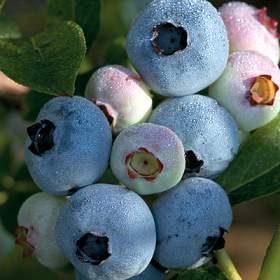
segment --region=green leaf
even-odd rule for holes
[[[230,193],[229,192],[229,197],[232,205],[240,204],[240,203],[244,202],[258,198],[274,194],[279,192],[280,188],[280,166],[277,166],[279,167],[273,169],[269,172],[263,176],[253,181]]]
[[[37,116],[43,105],[51,99],[53,98],[53,96],[44,94],[38,92],[32,91],[30,91],[27,95],[24,103],[22,115],[24,119],[28,121],[33,122],[36,120]]]
[[[58,24],[50,26],[46,31],[28,39],[6,40],[0,40],[0,69],[12,79],[23,85],[27,86],[36,91],[55,95],[70,94],[74,94],[74,86],[76,77],[86,51],[85,43],[83,33],[79,26],[73,22],[62,22]]]
[[[172,278],[172,280],[228,280],[228,279],[224,274],[218,267],[212,266],[213,267],[204,268],[200,268],[192,270],[187,271],[179,274]]]
[[[77,0],[48,0],[47,3],[46,10],[47,18],[50,20],[69,20],[74,21],[81,26],[84,32],[88,48],[90,47],[95,39],[98,33],[100,26],[100,18],[101,4],[101,0],[85,0],[81,1]]]
[[[217,178],[217,182],[223,186],[228,193],[233,204],[240,203],[242,202],[271,194],[280,190],[280,114],[276,119],[266,126],[253,132],[242,146],[237,156],[226,171],[221,176]]]
[[[75,5],[76,0],[47,0],[46,5],[46,14],[48,21],[57,20],[65,21],[70,20],[75,21]]]
[[[21,33],[17,25],[11,20],[5,16],[4,15],[0,15],[0,39],[17,39],[21,37]],[[1,8],[1,2],[0,4],[0,10]]]

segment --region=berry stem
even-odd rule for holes
[[[258,280],[268,280],[266,279],[273,280],[279,280],[280,270],[280,264],[279,266],[280,260],[280,226],[279,226],[276,231],[268,248],[264,260]]]
[[[222,249],[215,252],[215,254],[216,260],[217,258],[218,265],[220,268],[226,275],[229,279],[230,280],[242,280],[242,279],[237,270],[231,259],[225,249]]]

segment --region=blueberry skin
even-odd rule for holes
[[[270,24],[273,19],[268,17],[266,13],[267,11],[263,9],[259,9],[244,2],[233,1],[223,5],[219,10],[225,24],[228,34],[230,46],[230,53],[238,51],[255,51],[268,57],[276,64],[278,64],[280,55],[279,42],[277,31],[277,27],[272,27]]]
[[[150,264],[142,273],[137,276],[130,278],[132,280],[165,280],[167,279],[165,274],[162,272],[158,270],[152,265]]]
[[[95,104],[104,110],[111,121],[111,126],[114,133],[118,133],[122,130],[130,126],[147,120],[150,115],[152,108],[152,99],[144,83],[138,75],[119,65],[108,65],[98,69],[93,75],[92,75],[87,84],[85,92],[85,96],[91,99],[94,99]]]
[[[116,280],[127,279],[143,272],[150,262],[154,252],[156,240],[155,224],[150,210],[144,201],[135,193],[119,186],[104,184],[98,184],[86,187],[78,191],[70,198],[61,212],[56,228],[57,241],[63,250],[66,256],[74,266],[81,274],[90,279],[105,280],[109,279]],[[108,238],[110,256],[99,264],[94,264],[85,262],[78,257],[76,242],[88,233],[99,233]]]
[[[75,280],[88,280],[90,279],[82,275],[79,271],[75,270]]]
[[[266,75],[271,76],[273,82],[280,88],[280,71],[278,66],[276,65],[267,57],[258,52],[252,51],[239,51],[231,54],[228,61],[228,64],[222,76],[214,83],[209,88],[209,96],[216,100],[230,112],[235,119],[240,129],[248,133],[269,123],[277,116],[280,111],[280,92],[278,89],[272,106],[264,105],[260,105],[252,106],[248,98],[248,94],[252,85],[252,81],[257,77],[261,75]]]
[[[42,265],[51,269],[55,269],[60,268],[67,264],[68,261],[57,244],[55,236],[55,226],[60,210],[64,207],[65,200],[48,194],[43,192],[34,194],[24,201],[19,210],[17,219],[19,227],[24,227],[28,232],[26,242],[34,248],[33,254]]]
[[[224,24],[216,9],[208,1],[200,0],[155,0],[148,4],[135,20],[132,25],[128,35],[126,47],[129,59],[145,81],[153,90],[159,94],[167,96],[182,96],[196,93],[205,88],[219,78],[225,67],[228,59],[229,49],[227,34]],[[154,32],[158,26],[166,23],[169,26],[173,26],[173,31],[169,31],[167,27],[163,32],[159,43],[168,49],[173,47],[172,43],[168,44],[169,41],[173,40],[172,33],[177,26],[177,33],[175,35],[175,41],[179,42],[180,46],[179,50],[170,55],[165,55],[157,51],[152,44]]]
[[[238,151],[240,143],[238,129],[236,123],[229,113],[214,100],[208,97],[199,95],[193,95],[167,100],[160,104],[154,111],[149,121],[156,124],[166,126],[175,132],[182,141],[186,152],[192,150],[198,160],[203,162],[202,166],[198,169],[194,171],[186,169],[185,176],[192,176],[207,177],[211,178],[216,176],[226,169]]]
[[[108,122],[101,110],[91,102],[84,98],[80,97],[56,97],[44,105],[37,118],[37,124],[43,120],[49,120],[55,127],[53,134],[53,146],[49,149],[40,155],[33,154],[29,148],[32,142],[29,136],[26,142],[25,153],[25,162],[34,181],[41,189],[49,193],[57,195],[64,195],[73,189],[79,188],[93,183],[101,177],[107,168],[112,144],[112,133]]]
[[[189,268],[197,265],[198,262],[203,263],[202,259],[205,257],[203,251],[207,243],[207,237],[219,237],[221,229],[228,231],[232,221],[232,210],[227,196],[223,189],[217,184],[209,179],[201,178],[191,178],[183,181],[176,187],[165,193],[154,202],[152,209],[156,225],[157,235],[157,245],[154,257],[163,267],[174,269]]]
[[[185,168],[185,162],[184,147],[181,140],[179,138],[173,131],[166,127],[148,123],[136,125],[122,131],[115,140],[112,149],[110,164],[111,168],[115,176],[127,187],[141,195],[160,193],[177,185],[183,177]],[[128,170],[131,170],[126,162],[128,156],[140,149],[140,148],[144,148],[156,158],[162,164],[162,169],[156,174],[152,180],[148,180],[148,176],[138,176],[142,173],[140,172],[134,177],[129,176]],[[142,164],[145,160],[141,160]],[[132,171],[136,171],[135,167]]]
[[[137,276],[128,279],[135,280],[165,280],[167,279],[164,273],[159,271],[155,267],[150,264],[142,273]],[[78,280],[89,280],[89,279],[85,277],[76,270],[75,273],[75,279]]]

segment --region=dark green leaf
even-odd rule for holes
[[[249,183],[236,190],[229,193],[229,197],[232,205],[234,205],[251,200],[261,197],[267,196],[275,193],[279,192],[280,188],[280,166],[276,166],[278,167],[272,169],[271,171]]]
[[[187,271],[179,274],[173,277],[172,280],[228,280],[228,278],[222,273],[218,267],[213,266],[211,267],[205,268],[201,268]]]
[[[47,3],[46,13],[49,20],[70,20],[74,21],[81,26],[84,32],[88,48],[90,47],[95,39],[98,33],[100,26],[100,20],[101,0],[85,0],[81,1],[77,0],[48,0]]]
[[[27,86],[36,91],[55,95],[70,94],[74,94],[74,85],[77,74],[85,54],[85,43],[83,33],[79,26],[73,22],[62,22],[57,25],[50,26],[46,31],[28,39],[19,40],[0,40],[0,69],[12,79],[23,85]]]
[[[59,20],[63,21],[68,20],[75,21],[75,5],[76,0],[47,0],[46,5],[46,15],[48,20]]]
[[[25,99],[23,110],[23,118],[28,121],[33,122],[35,121],[40,110],[44,104],[50,100],[54,96],[43,94],[38,92],[32,91],[30,91],[27,95]]]
[[[5,16],[4,15],[0,15],[0,39],[16,39],[21,37],[21,34],[17,25],[11,20]],[[0,6],[1,8],[1,3]]]
[[[280,114],[276,119],[266,126],[252,133],[242,146],[236,158],[229,167],[216,181],[221,184],[229,194],[233,203],[239,203],[244,201],[271,194],[280,190],[280,128]]]

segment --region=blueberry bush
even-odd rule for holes
[[[266,8],[254,7],[253,3],[197,0],[34,0],[30,1],[0,0],[0,279],[85,280],[165,279],[180,280],[240,280],[241,276],[227,252],[224,237],[234,222],[232,208],[242,203],[280,194],[280,71],[278,65],[280,56],[278,24]],[[280,280],[280,229],[275,232],[260,269],[259,280]]]

